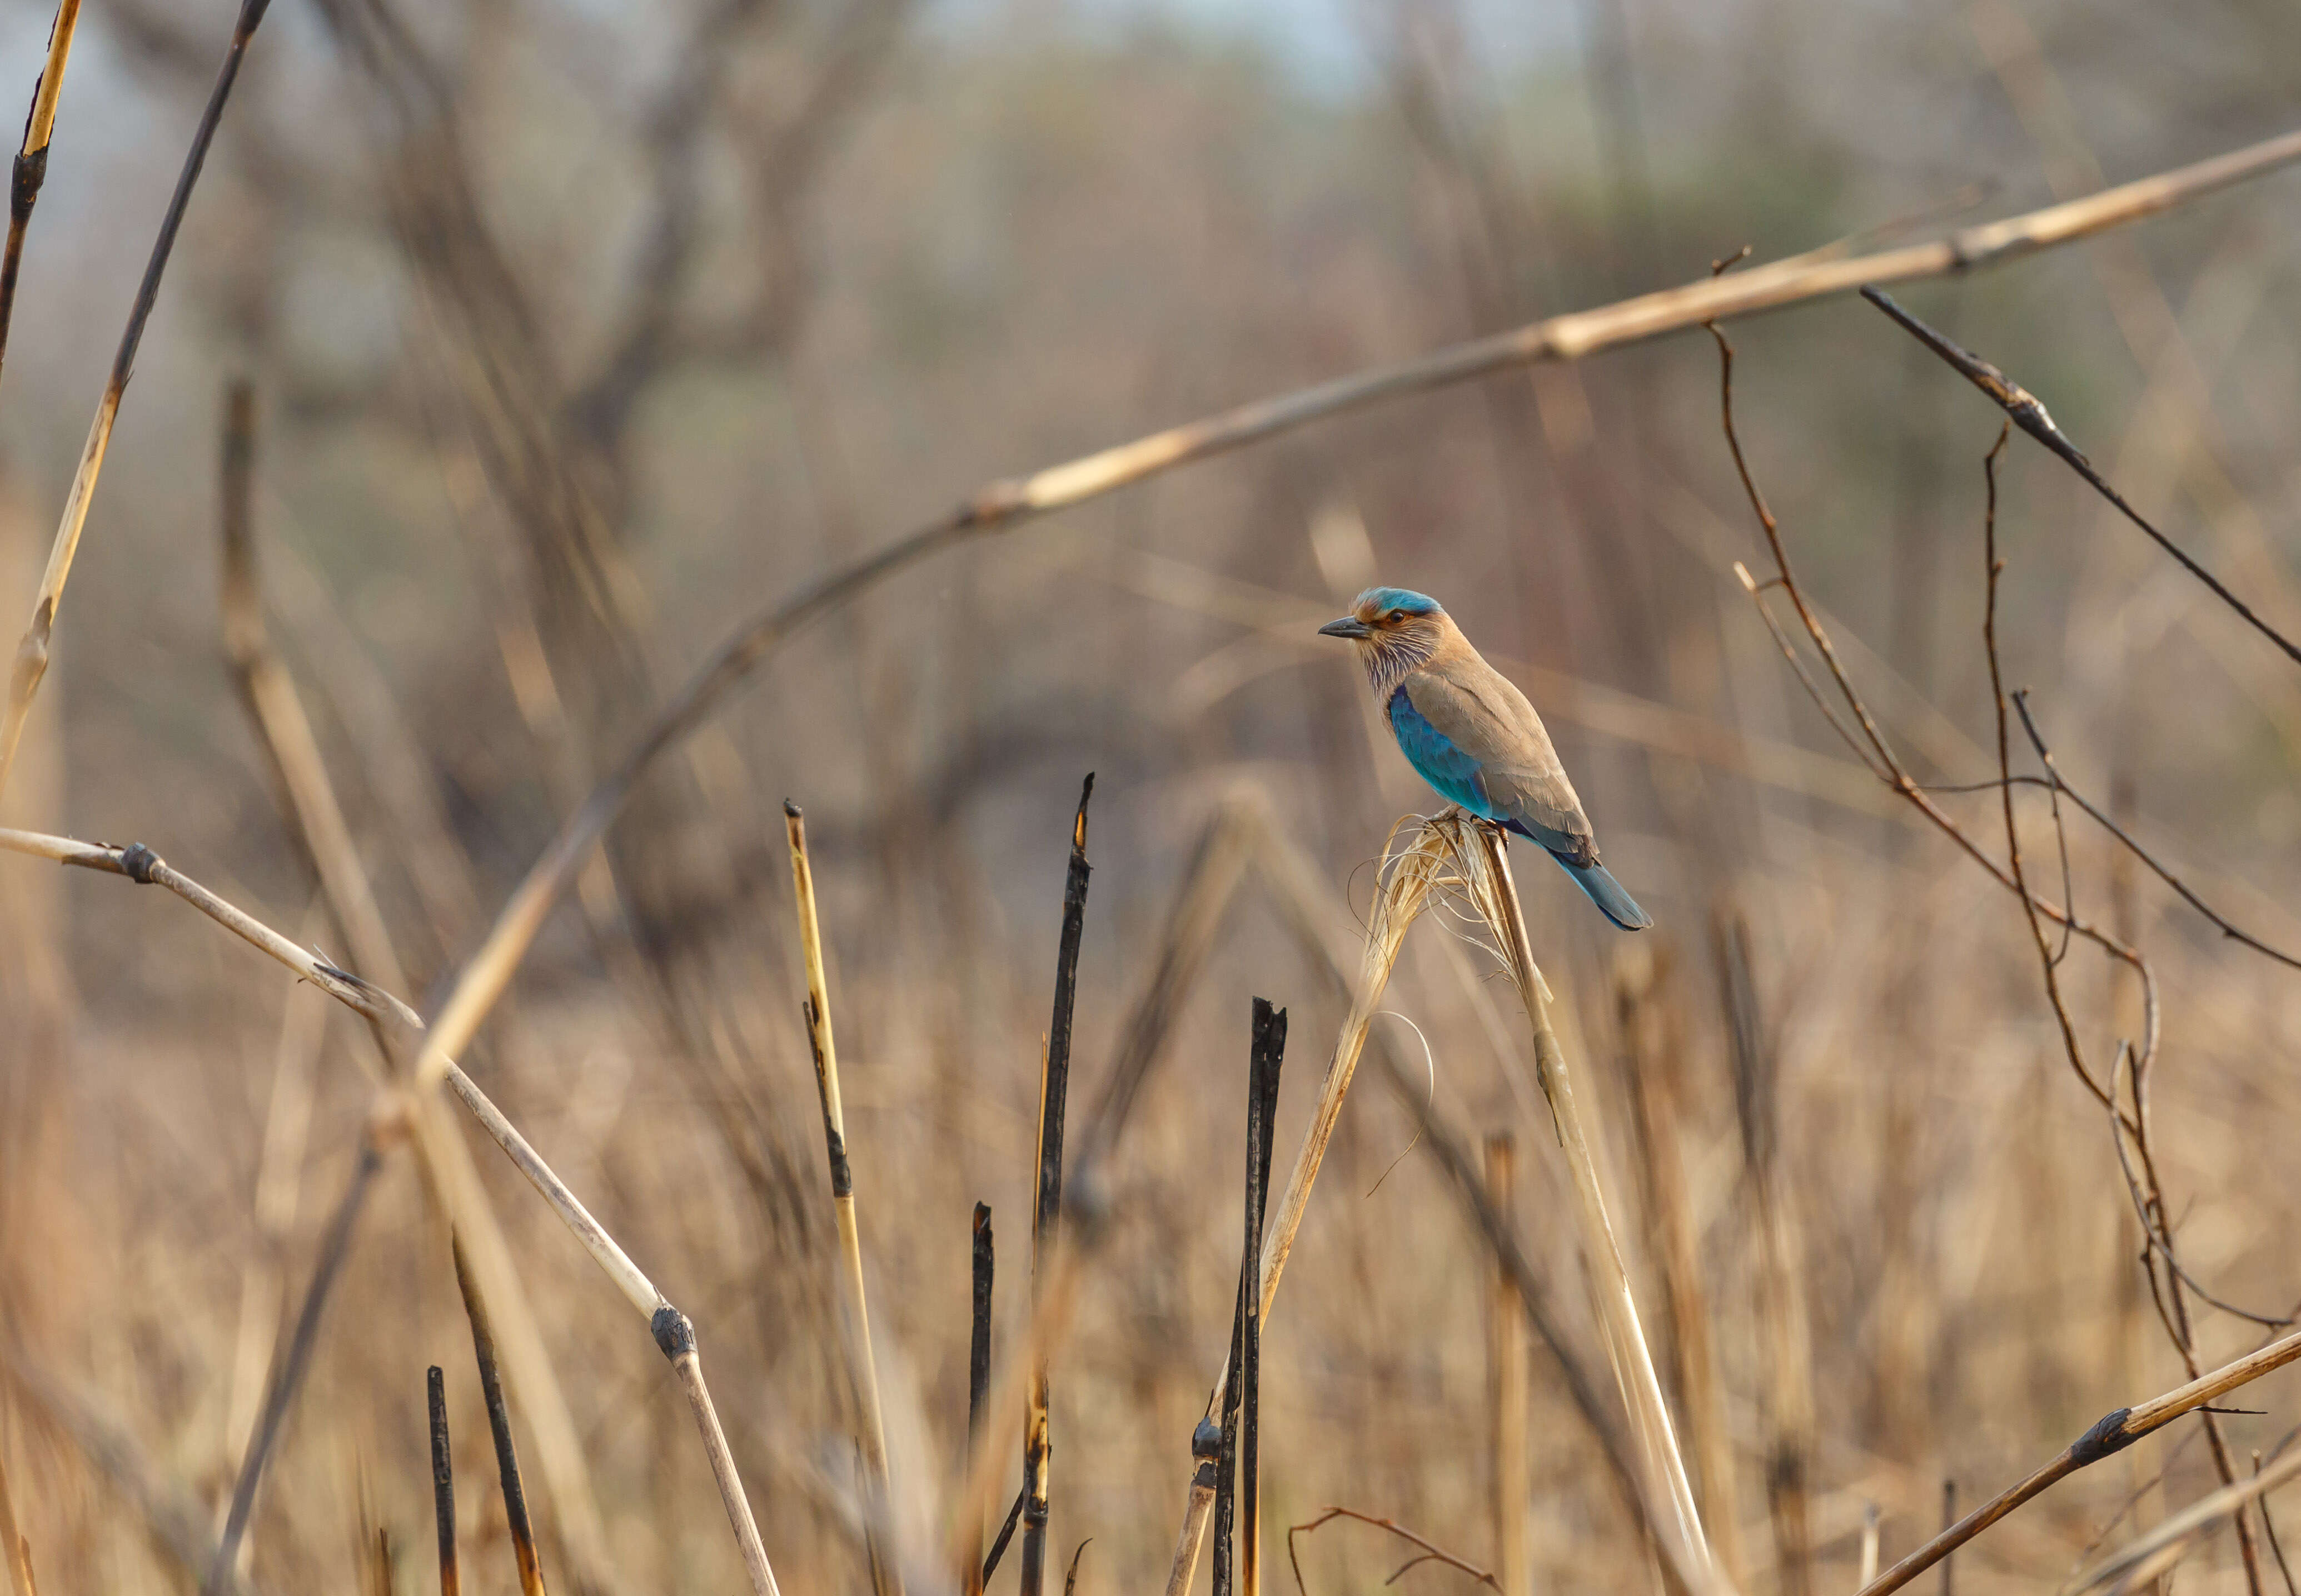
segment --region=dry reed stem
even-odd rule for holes
[[[318,871],[324,896],[369,982],[388,993],[405,988],[405,974],[293,681],[270,645],[264,617],[253,517],[256,421],[254,389],[239,380],[227,390],[222,473],[222,576],[221,603],[224,648],[261,742],[280,780],[284,812]],[[488,1284],[473,1280],[467,1300],[494,1293],[504,1304],[515,1383],[522,1389],[541,1445],[544,1470],[579,1568],[595,1581],[607,1574],[604,1530],[573,1417],[534,1321],[528,1296],[506,1249],[488,1246]],[[427,1189],[461,1202],[489,1232],[500,1233],[490,1199],[476,1180],[457,1180],[451,1191],[436,1170],[444,1157],[468,1164],[468,1155],[446,1147],[450,1132],[431,1115],[413,1116],[418,1156],[428,1169]],[[371,1015],[387,1065],[396,1075],[407,1049],[398,1042],[415,1016],[401,1009],[389,1020]],[[522,1166],[525,1143],[483,1097],[466,1097],[474,1113]],[[465,1078],[456,1090],[478,1091]]]
[[[132,306],[82,453],[36,597],[33,613],[16,655],[4,712],[0,712],[0,792],[4,792],[23,727],[48,662],[55,616],[79,544],[117,414],[181,222],[251,39],[268,7],[269,0],[242,0],[231,38],[207,103],[197,123]]]
[[[2047,1463],[1979,1507],[1862,1586],[1857,1596],[1887,1596],[2059,1481],[2116,1452],[2187,1414],[2207,1406],[2226,1394],[2301,1358],[2301,1332],[2296,1332],[2143,1404],[2111,1411]]]
[[[1534,958],[1507,856],[1505,835],[1494,827],[1451,815],[1430,823],[1429,831],[1443,838],[1462,890],[1498,940],[1508,973],[1522,995],[1531,1028],[1537,1078],[1549,1099],[1577,1199],[1583,1250],[1610,1358],[1636,1437],[1647,1522],[1676,1580],[1692,1596],[1732,1589],[1714,1564],[1643,1331],[1627,1266],[1608,1213],[1583,1111],[1574,1091],[1572,1072],[1549,1018],[1550,993]]]
[[[275,1449],[296,1392],[314,1350],[330,1287],[348,1258],[355,1228],[366,1195],[382,1165],[384,1125],[372,1118],[362,1133],[351,1180],[329,1222],[319,1246],[312,1283],[305,1296],[284,1358],[275,1367],[257,1424],[238,1474],[222,1533],[200,1587],[204,1596],[217,1596],[230,1582],[268,1461]]]
[[[773,1589],[756,1528],[693,1354],[693,1330],[487,1096],[449,1059],[447,1082],[618,1287],[648,1320],[657,1345],[674,1363],[696,1409],[699,1427],[757,1594]],[[436,1098],[392,1087],[379,1097],[378,1114],[407,1124],[456,1233],[464,1240],[474,1277],[489,1303],[503,1315],[514,1368],[549,1369],[539,1330],[517,1286],[507,1244],[486,1204],[468,1149],[442,1116]],[[172,867],[142,844],[122,848],[0,828],[0,848],[164,886],[364,1017],[398,1027],[410,1038],[423,1037],[421,1019],[397,997],[319,958]],[[604,1543],[573,1432],[558,1436],[545,1430],[550,1409],[538,1404],[533,1417],[570,1551],[587,1570],[606,1570]],[[554,1457],[571,1461],[577,1472],[565,1476],[554,1473]],[[673,1348],[683,1337],[685,1361]]]
[[[502,1386],[490,1316],[474,1284],[461,1241],[450,1238],[454,1266],[473,1340],[473,1351],[496,1454],[508,1533],[513,1543],[523,1596],[546,1596],[540,1559],[516,1456],[516,1450]]]
[[[979,1526],[992,1508],[1006,1463],[1024,1440],[1033,1375],[1067,1341],[1075,1316],[1086,1259],[1099,1245],[1103,1232],[1099,1211],[1080,1201],[1084,1193],[1074,1191],[1072,1224],[1064,1227],[1041,1268],[1034,1269],[1034,1299],[1019,1343],[1009,1350],[983,1406],[982,1429],[972,1448],[956,1499],[946,1545],[947,1560],[955,1571],[969,1549],[968,1524]],[[1018,1517],[1025,1496],[1017,1495],[1016,1513]]]
[[[2157,1576],[2203,1539],[2203,1533],[2225,1518],[2232,1518],[2265,1493],[2301,1473],[2301,1448],[2288,1446],[2282,1454],[2250,1477],[2225,1486],[2176,1514],[2128,1544],[2064,1588],[2067,1596],[2077,1596],[2120,1580],[2118,1589],[2129,1589]]]
[[[701,1370],[691,1323],[667,1303],[657,1318],[657,1341],[672,1365],[706,1442],[706,1450],[725,1508],[735,1529],[738,1544],[755,1596],[779,1596],[778,1586],[766,1554],[749,1504]]]
[[[1044,1542],[1048,1522],[1050,1457],[1048,1377],[1043,1356],[1030,1364],[1025,1386],[1022,1445],[1023,1479],[1017,1513],[1024,1526],[1017,1587],[1023,1596],[1038,1596],[1043,1579]],[[1046,1127],[1050,1112],[1048,1051],[1042,1043],[1037,1140],[1033,1162],[1034,1174],[1044,1167],[1046,1157]],[[1032,1281],[1034,1303],[1044,1289],[1043,1274],[1054,1240],[1042,1237],[1034,1219]]]
[[[213,1556],[213,1513],[210,1506],[155,1464],[125,1425],[46,1369],[31,1363],[19,1346],[0,1340],[0,1366],[13,1391],[60,1433],[67,1436],[88,1461],[136,1506],[150,1529],[152,1539],[195,1582],[209,1570]],[[225,1596],[257,1590],[232,1568],[224,1570]]]
[[[4,253],[0,253],[0,360],[4,360],[13,315],[29,222],[44,180],[63,78],[80,8],[80,0],[60,0],[52,27],[46,62],[35,90],[23,138],[13,167],[9,227]]]
[[[1192,1446],[1194,1463],[1185,1511],[1166,1588],[1166,1596],[1189,1596],[1205,1531],[1218,1492],[1220,1458],[1220,1428],[1209,1417],[1194,1427]]]
[[[681,740],[789,636],[899,571],[935,553],[1046,512],[1079,504],[1148,477],[1385,400],[1455,384],[1542,360],[1569,360],[1684,329],[1878,284],[1938,276],[2005,262],[2161,213],[2301,158],[2301,132],[2294,132],[2088,196],[1958,231],[1942,239],[1856,257],[1778,263],[1579,312],[1234,408],[1031,474],[989,483],[955,511],[813,582],[743,623],[660,708],[615,770],[596,786],[533,864],[461,973],[438,1017],[418,1079],[434,1085],[501,995],[560,893],[573,882],[653,760]]]
[[[357,973],[393,991],[407,990],[408,983],[300,698],[269,641],[256,565],[253,517],[255,398],[252,385],[244,379],[228,384],[222,465],[222,570],[221,604],[224,650],[243,698],[280,780],[289,815],[312,859]]]
[[[460,1575],[456,1553],[456,1517],[452,1454],[444,1386],[444,1370],[432,1365],[427,1370],[427,1398],[433,1491],[441,1596],[460,1596]]]
[[[301,1198],[301,1171],[307,1145],[313,1098],[312,1083],[330,1010],[319,1000],[305,1003],[292,986],[284,1003],[253,1203],[258,1255],[243,1274],[233,1359],[225,1400],[224,1457],[241,1456],[252,1433],[263,1383],[272,1355],[285,1291],[281,1266]],[[306,931],[323,917],[316,903],[306,919]]]
[[[1233,800],[1250,829],[1254,857],[1276,907],[1286,919],[1315,969],[1325,970],[1352,1010],[1322,1090],[1320,1112],[1328,1132],[1349,1079],[1336,1074],[1346,1063],[1351,1067],[1370,1036],[1368,1022],[1380,998],[1380,985],[1367,991],[1371,970],[1385,983],[1412,916],[1420,913],[1430,891],[1447,890],[1452,879],[1435,853],[1402,874],[1393,867],[1417,848],[1437,848],[1426,826],[1416,831],[1417,843],[1401,854],[1396,838],[1411,822],[1393,827],[1354,980],[1348,950],[1334,946],[1329,932],[1344,915],[1329,906],[1318,873],[1270,819],[1266,806],[1242,795]],[[1376,1053],[1404,1104],[1417,1117],[1426,1145],[1444,1167],[1486,1241],[1515,1282],[1528,1316],[1552,1349],[1570,1396],[1604,1451],[1629,1511],[1644,1528],[1647,1511],[1636,1466],[1541,1299],[1537,1278],[1509,1224],[1486,1199],[1472,1157],[1429,1113],[1419,1094],[1407,1088],[1386,1041],[1376,1041]],[[1185,1591],[1197,1559],[1214,1491],[1211,1471],[1195,1466],[1170,1571],[1169,1591]],[[1314,1157],[1312,1141],[1323,1149],[1320,1121],[1314,1120],[1296,1166]],[[1276,1227],[1265,1243],[1265,1316],[1276,1282],[1268,1272]],[[1193,1460],[1205,1458],[1209,1420],[1193,1436]],[[1223,1400],[1230,1372],[1226,1366],[1209,1401],[1210,1416]]]
[[[1499,1587],[1503,1596],[1532,1596],[1532,1573],[1527,1534],[1530,1492],[1527,1461],[1529,1401],[1526,1312],[1505,1264],[1496,1258],[1488,1285],[1487,1397],[1491,1419],[1491,1478]],[[1506,1218],[1515,1213],[1514,1140],[1507,1132],[1490,1134],[1485,1142],[1484,1159],[1487,1196],[1496,1211]]]
[[[971,1255],[971,1299],[967,1420],[966,1435],[970,1450],[979,1442],[989,1394],[995,1261],[995,1241],[990,1206],[977,1201],[973,1214]],[[965,1527],[971,1536],[971,1544],[962,1551],[962,1587],[966,1596],[981,1596],[988,1575],[983,1565],[982,1522],[979,1517]]]
[[[1748,1560],[1742,1542],[1734,1454],[1711,1331],[1712,1305],[1700,1259],[1700,1224],[1689,1189],[1678,1094],[1686,1045],[1677,1007],[1656,996],[1671,976],[1668,948],[1640,938],[1625,943],[1614,964],[1614,986],[1620,1031],[1630,1053],[1627,1064],[1645,1197],[1660,1251],[1686,1422],[1702,1488],[1700,1500],[1716,1558],[1736,1587],[1746,1584]]]
[[[13,1596],[37,1596],[29,1542],[21,1532],[10,1491],[4,1460],[0,1458],[0,1553],[4,1553]]]
[[[1775,1537],[1777,1576],[1784,1596],[1803,1596],[1811,1589],[1812,1545],[1807,1472],[1814,1449],[1816,1420],[1809,1317],[1797,1261],[1801,1254],[1794,1206],[1782,1186],[1778,1168],[1780,1126],[1778,1057],[1764,1026],[1749,960],[1746,929],[1738,915],[1721,911],[1713,925],[1720,986],[1726,998],[1745,1168],[1759,1264],[1756,1292],[1765,1346],[1765,1478],[1769,1517]]]
[[[866,1541],[875,1596],[901,1596],[904,1584],[891,1538],[891,1492],[878,1377],[873,1347],[858,1227],[813,878],[802,810],[786,799],[784,810],[798,920],[803,947],[807,993],[805,1009],[825,1130],[829,1171],[841,1264],[842,1302],[847,1358],[857,1402],[858,1442],[862,1451],[870,1499],[866,1515]]]
[[[1042,1269],[1059,1241],[1067,1091],[1079,960],[1091,867],[1086,854],[1088,812],[1096,777],[1091,771],[1084,778],[1071,833],[1050,1023],[1043,1049],[1033,1238],[1033,1289],[1034,1299],[1042,1289]],[[1043,1356],[1031,1366],[1024,1441],[1025,1499],[1019,1582],[1020,1596],[1039,1596],[1043,1587],[1049,1521],[1051,1455],[1047,1363]]]

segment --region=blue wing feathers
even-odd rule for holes
[[[1516,817],[1496,813],[1485,791],[1480,762],[1457,746],[1415,706],[1402,683],[1390,696],[1387,706],[1389,722],[1402,752],[1424,780],[1443,797],[1472,814],[1494,822],[1543,846],[1609,919],[1626,931],[1642,930],[1654,922],[1601,863],[1577,864]]]
[[[1414,706],[1402,683],[1390,696],[1387,714],[1397,742],[1413,767],[1442,797],[1482,817],[1494,818],[1480,777],[1480,763],[1459,748]]]

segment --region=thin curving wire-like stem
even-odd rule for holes
[[[770,1596],[776,1585],[701,1372],[692,1324],[654,1285],[484,1092],[450,1058],[443,1079],[613,1282],[649,1322],[650,1331],[686,1391],[757,1596]],[[423,1022],[404,1001],[374,983],[332,965],[172,867],[142,843],[119,848],[0,827],[0,848],[165,887],[331,997],[381,1026],[396,1027],[411,1045],[424,1040]],[[478,1176],[462,1141],[438,1116],[439,1105],[430,1094],[389,1086],[380,1099],[370,1125],[406,1124],[413,1132],[456,1233],[464,1241],[473,1272],[490,1304],[517,1306],[508,1247],[490,1213],[478,1199]],[[317,1275],[301,1314],[315,1320],[331,1275]],[[346,1203],[353,1218],[369,1182],[360,1182]]]
[[[46,63],[35,89],[21,144],[13,166],[9,225],[4,253],[0,253],[0,362],[4,360],[29,222],[44,181],[64,74],[80,8],[80,0],[60,0],[52,27]]]
[[[848,565],[809,582],[741,625],[659,710],[617,767],[591,791],[530,869],[459,975],[437,1019],[420,1078],[431,1085],[470,1040],[507,984],[548,915],[654,761],[699,725],[757,666],[794,633],[899,572],[946,549],[1176,468],[1385,402],[1541,362],[1571,360],[1693,327],[1851,291],[1862,286],[1936,277],[1998,264],[2178,208],[2203,196],[2301,159],[2301,130],[2097,193],[1919,244],[1858,256],[1778,263],[1561,316],[1226,410],[1022,477],[991,482],[954,510]]]
[[[2040,401],[1992,363],[1967,350],[1906,311],[1890,297],[1874,287],[1864,287],[1861,295],[1969,380],[2004,411],[2011,425],[2016,425],[2060,459],[2232,611],[2297,663],[2301,663],[2301,647],[2271,625],[2206,568],[2133,507],[2062,431]]]
[[[830,1178],[841,1255],[848,1360],[857,1400],[857,1427],[870,1495],[865,1517],[866,1544],[876,1596],[900,1596],[904,1585],[891,1532],[892,1500],[879,1383],[872,1342],[856,1205],[813,876],[802,810],[787,799],[784,807],[797,915],[802,943],[807,990],[805,1009],[825,1132]]]
[[[4,709],[0,712],[0,792],[4,792],[25,721],[48,664],[55,617],[82,532],[113,426],[176,238],[249,44],[268,7],[269,0],[242,0],[232,34],[209,98],[198,121],[131,308],[103,396],[91,425],[38,592],[32,615],[16,655]]]

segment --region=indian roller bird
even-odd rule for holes
[[[1522,692],[1485,661],[1435,598],[1407,589],[1377,586],[1360,594],[1350,614],[1319,628],[1321,634],[1351,639],[1400,748],[1414,768],[1439,794],[1471,815],[1531,840],[1547,851],[1615,925],[1633,932],[1654,923],[1601,862],[1592,827],[1539,717]]]

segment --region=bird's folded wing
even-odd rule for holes
[[[1495,811],[1519,822],[1542,845],[1586,865],[1596,859],[1592,828],[1544,726],[1523,693],[1480,659],[1413,673],[1403,685],[1410,703],[1443,739],[1476,762],[1486,800]]]

